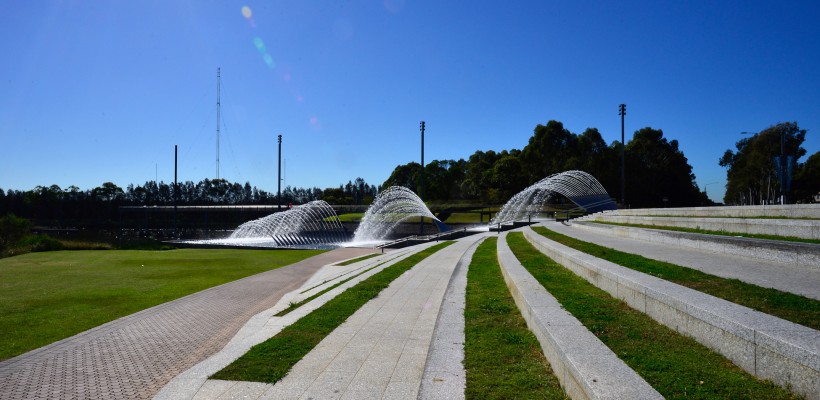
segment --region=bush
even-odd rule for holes
[[[13,214],[9,214],[3,217],[0,217],[0,253],[2,253],[27,235],[31,229],[31,223],[26,219],[17,217]]]
[[[64,248],[63,244],[59,241],[47,235],[34,235],[32,236],[28,236],[19,243],[21,247],[25,247],[29,248],[31,252],[39,252],[63,250]]]

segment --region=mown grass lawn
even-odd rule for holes
[[[294,263],[322,252],[318,250],[279,250],[275,251],[202,249],[182,249],[167,251],[66,251],[35,253],[0,259],[0,360],[12,357],[141,310],[215,286],[251,275]]]

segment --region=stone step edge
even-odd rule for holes
[[[813,400],[820,400],[820,332],[813,329],[738,305],[589,255],[545,238],[528,227],[524,229],[524,236],[544,254],[601,289],[670,328],[693,339],[724,356],[743,369],[759,378],[766,379]]]
[[[647,228],[629,227],[596,223],[592,221],[574,221],[573,227],[600,233],[614,234],[619,237],[641,240],[657,243],[681,246],[716,253],[742,257],[747,259],[788,264],[796,266],[820,270],[820,246],[803,243],[714,235]]]
[[[618,223],[626,223],[648,225],[668,226],[719,231],[734,232],[741,234],[757,234],[779,236],[789,236],[807,239],[820,239],[820,220],[786,219],[725,218],[662,216],[640,216],[609,214],[596,215],[596,219]],[[594,219],[587,216],[583,219],[587,221]]]
[[[663,399],[661,395],[641,377],[620,359],[579,321],[562,307],[521,264],[511,251],[506,242],[506,232],[498,239],[497,250],[497,257],[506,283],[529,328],[536,336],[548,361],[568,396],[574,399]]]

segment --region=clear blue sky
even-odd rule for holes
[[[537,124],[556,119],[578,134],[588,127],[598,127],[607,143],[620,139],[619,103],[627,103],[626,136],[645,126],[662,129],[668,139],[677,139],[694,170],[698,183],[714,200],[722,200],[726,173],[716,162],[741,137],[739,131],[759,131],[778,122],[795,121],[808,132],[804,146],[810,154],[820,151],[820,2],[724,1],[601,1],[443,1],[382,0],[372,1],[20,1],[0,1],[0,188],[27,190],[39,185],[77,186],[87,190],[109,180],[123,187],[155,179],[173,182],[173,145],[179,145],[180,180],[199,180],[216,176],[216,68],[222,67],[221,177],[276,191],[276,135],[282,133],[287,185],[330,187],[360,176],[380,185],[396,165],[419,160],[419,120],[427,122],[425,161],[465,158],[477,150],[523,149]]]

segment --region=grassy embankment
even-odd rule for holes
[[[496,238],[487,238],[477,249],[468,270],[465,309],[465,343],[466,399],[508,399],[515,398],[538,399],[552,399],[567,398],[544,355],[539,343],[524,321],[505,283],[496,256]]]
[[[141,310],[221,284],[293,263],[322,252],[310,250],[267,251],[184,249],[169,251],[65,251],[34,253],[0,259],[0,360],[9,358]]]
[[[765,288],[735,279],[722,278],[693,269],[624,252],[568,237],[543,227],[534,227],[534,231],[552,240],[599,258],[694,289],[731,302],[815,329],[820,331],[820,301],[802,296],[769,288]]]
[[[507,239],[513,252],[522,264],[564,308],[574,316],[630,367],[634,370],[667,399],[791,399],[800,397],[769,382],[759,380],[741,369],[722,356],[710,350],[693,339],[684,336],[656,322],[646,315],[634,309],[561,266],[538,251],[519,233],[510,233]]]

